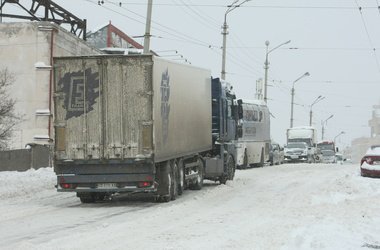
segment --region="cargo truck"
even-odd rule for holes
[[[236,98],[231,87],[218,79],[212,79],[209,70],[165,60],[152,55],[101,55],[103,56],[63,57],[54,59],[54,76],[55,80],[54,101],[54,123],[55,129],[54,152],[54,169],[57,176],[57,191],[62,192],[75,192],[83,203],[97,202],[118,193],[152,193],[156,200],[166,202],[174,199],[186,189],[201,189],[204,179],[225,183],[234,178],[236,163],[236,150],[234,142],[242,132],[237,122],[242,115],[241,106],[234,101]]]
[[[287,144],[290,146],[285,149],[285,160],[302,160],[306,161],[310,163],[317,161],[318,157],[316,146],[317,140],[317,132],[315,128],[310,126],[298,126],[300,127],[295,127],[287,129]],[[301,146],[296,148],[295,145],[303,145],[300,143],[305,143],[307,147]],[[295,152],[300,152],[296,154]]]

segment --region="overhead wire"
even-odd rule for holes
[[[160,39],[164,39],[182,42],[185,43],[189,43],[200,46],[209,48],[215,52],[215,48],[220,49],[220,46],[215,45],[211,45],[208,43],[182,33],[176,30],[163,25],[156,22],[152,21],[156,25],[155,29],[168,35],[173,38],[162,36],[152,36]],[[115,10],[106,6],[101,6],[104,8],[136,22],[141,24],[145,24],[145,17],[137,13],[125,8],[123,5],[120,6],[120,2],[116,1],[105,1],[105,3],[111,3],[135,15],[144,20],[144,22],[123,13]],[[244,70],[248,72],[255,71],[254,75],[262,76],[263,72],[256,69],[253,69],[252,65],[245,63],[241,63],[241,57],[237,58],[229,52],[228,55],[233,58],[231,61],[235,64],[239,65],[243,65]],[[316,50],[369,50],[366,48],[309,48],[305,47],[305,48],[299,47],[301,48],[294,48],[293,49]],[[231,46],[228,48],[259,48],[261,49],[265,47],[255,47],[245,46],[238,42],[237,43],[238,46]],[[182,0],[180,0],[183,4],[181,5],[188,8],[196,6],[198,9],[200,5],[190,3],[186,3]],[[370,38],[368,30],[365,24],[364,17],[361,15],[366,31],[368,37],[371,45],[373,48]],[[247,54],[248,50],[242,49],[244,55],[249,55],[252,53],[248,53]],[[98,1],[83,0],[94,4]],[[236,43],[235,39],[235,35],[232,36],[233,43]],[[202,16],[202,14],[197,14],[193,14],[197,16]],[[291,49],[293,48],[279,48],[280,49]],[[375,56],[377,64],[378,64],[377,56]],[[256,61],[259,66],[260,64],[256,58]],[[218,22],[214,19],[213,19],[215,24]],[[180,4],[175,5],[180,7]],[[200,10],[194,10],[196,12]],[[238,38],[237,40],[242,40]],[[376,51],[373,52],[376,54]],[[249,57],[252,59],[252,56]],[[380,66],[377,67],[380,69]]]
[[[295,6],[275,5],[251,5],[248,4],[240,6],[240,8],[261,8],[282,9],[333,9],[350,10],[357,9],[354,7],[350,7],[344,6],[346,7],[338,6],[299,6],[293,5]],[[186,4],[187,6],[198,7],[208,7],[213,8],[217,7],[220,8],[224,8],[228,7],[228,5],[222,4]],[[163,6],[176,7],[185,5],[183,2],[182,4],[176,3],[153,3],[153,5],[159,6]],[[146,5],[146,3],[138,2],[115,1],[114,1],[115,2],[120,5],[120,4],[125,5]],[[367,7],[363,7],[363,9],[375,9],[378,7],[365,6]]]
[[[203,27],[207,27],[213,30],[214,30],[219,26],[215,25],[215,26],[210,24],[206,17],[208,15],[202,15],[188,4],[187,4],[182,0],[178,0],[183,3],[183,5],[179,5],[183,11],[191,17],[193,18],[193,20],[197,21],[203,25]],[[177,0],[173,0],[171,1],[177,2]],[[186,11],[187,8],[190,12]],[[195,17],[195,18],[192,17],[196,16]]]
[[[179,31],[166,26],[152,20],[152,29],[155,29],[162,32],[178,38],[182,40],[187,41],[194,44],[205,47],[218,47],[215,45],[213,45],[185,34]],[[145,21],[140,21],[125,14],[108,7],[103,4],[100,6],[110,11],[118,14],[129,19],[139,23],[145,25]],[[115,1],[106,1],[103,3],[108,3],[112,4],[145,20],[145,16],[143,16],[137,13],[126,8],[122,5],[120,6],[119,2]],[[91,0],[83,0],[97,5],[98,5],[96,1],[95,2]]]
[[[217,32],[219,32],[217,20],[210,18],[205,18],[209,16],[200,10],[193,7],[190,3],[186,3],[182,0],[178,0],[183,3],[186,8],[190,10],[190,12],[186,11],[183,7],[182,9],[186,12],[185,13],[192,17],[197,17],[193,20],[200,22],[204,26],[205,22],[206,23],[206,27],[208,27]],[[251,59],[255,59],[249,54],[251,53],[244,53],[244,51],[238,51],[238,53]],[[238,64],[242,65],[240,60],[233,60],[234,64]],[[263,73],[257,70],[252,67],[252,70],[261,73]],[[245,70],[249,71],[249,68],[245,67]],[[210,20],[214,25],[209,24]],[[177,3],[177,1],[175,0],[171,0],[173,1]],[[244,62],[245,66],[247,66],[246,62],[245,64]],[[237,39],[238,41],[242,39]],[[237,73],[232,73],[235,74],[239,74]],[[228,74],[232,74],[231,72]]]
[[[359,1],[355,0],[355,2],[359,10],[360,15],[364,28],[365,31],[367,36],[368,41],[371,47],[372,49],[373,47],[373,54],[375,58],[376,63],[378,71],[380,72],[380,64],[377,55],[375,47],[374,48],[373,43],[370,35],[369,32],[366,22],[364,18],[362,10],[363,8],[359,6],[358,2]]]
[[[380,9],[379,0],[374,0],[376,1],[376,5],[378,9],[378,13],[380,14]]]

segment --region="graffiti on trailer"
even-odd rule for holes
[[[161,93],[161,108],[162,128],[162,132],[163,144],[166,144],[168,137],[169,116],[170,110],[169,97],[170,99],[170,79],[168,71],[168,69],[162,73],[161,86],[160,85]]]
[[[86,69],[85,72],[82,71],[66,73],[59,81],[58,84],[59,89],[65,94],[65,97],[63,106],[67,111],[66,115],[66,119],[69,119],[73,117],[78,117],[82,115],[86,110],[86,114],[87,113],[93,110],[93,106],[97,97],[99,96],[99,74],[96,72],[92,74],[91,69]]]

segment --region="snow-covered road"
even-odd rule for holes
[[[55,176],[52,170],[48,168],[23,172],[0,172],[0,249],[172,249],[371,249],[380,249],[380,180],[360,177],[358,165],[286,164],[279,166],[271,166],[237,171],[235,180],[224,185],[218,185],[208,181],[201,191],[187,191],[176,200],[168,203],[155,203],[148,199],[137,199],[119,198],[109,202],[82,205],[74,193],[57,193],[54,188]]]

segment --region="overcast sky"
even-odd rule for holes
[[[325,132],[325,139],[334,139],[342,130],[346,133],[336,138],[341,147],[349,145],[352,139],[370,135],[368,121],[372,114],[372,106],[380,103],[380,19],[379,0],[251,0],[227,14],[228,25],[226,79],[233,84],[238,98],[254,99],[256,80],[264,77],[265,41],[270,41],[269,49],[289,40],[292,42],[269,53],[270,63],[268,77],[268,105],[274,117],[271,121],[271,138],[283,144],[286,140],[286,130],[290,125],[291,87],[293,82],[306,72],[310,72],[310,76],[299,80],[295,86],[294,126],[309,125],[310,104],[320,95],[326,98],[313,106],[313,124],[318,130],[318,139],[321,139],[321,122],[331,115],[335,116],[328,120]],[[152,29],[151,49],[168,58],[178,59],[171,50],[175,50],[194,65],[210,69],[213,77],[220,77],[222,56],[221,50],[222,42],[221,28],[227,7],[234,0],[153,0]],[[141,36],[145,33],[146,1],[133,0],[129,1],[114,1],[104,0],[104,4],[98,5],[98,0],[54,0],[79,18],[87,19],[88,30],[93,30],[110,22],[130,36]],[[135,38],[139,42],[143,44],[142,38]]]

